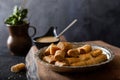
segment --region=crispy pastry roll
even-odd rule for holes
[[[102,54],[102,50],[98,49],[93,49],[95,50],[91,51],[91,55],[94,57],[96,57]]]
[[[57,47],[66,52],[68,51],[66,50],[68,50],[74,47],[73,46],[70,42],[59,42],[57,45]]]
[[[61,49],[59,48],[54,44],[52,43],[45,51],[45,55],[51,55],[49,54],[54,55],[56,51],[57,50]]]
[[[72,66],[86,66],[86,63],[84,61],[80,61],[75,63],[69,64]]]
[[[83,54],[79,55],[79,58],[83,61],[84,61],[88,60],[92,58],[91,54],[87,53],[85,54]]]
[[[94,58],[92,58],[90,59],[85,61],[86,65],[91,65],[95,64],[95,62]]]
[[[62,50],[58,50],[56,51],[54,56],[55,60],[62,61],[63,61],[66,53]]]
[[[50,54],[54,55],[57,50],[59,50],[61,49],[56,46],[56,45],[52,45],[54,46],[51,46],[50,50]]]
[[[43,60],[49,63],[53,63],[57,60],[55,60],[53,55],[47,55],[49,56],[45,56],[44,55]]]
[[[102,54],[98,56],[94,59],[96,64],[97,63],[103,62],[107,60],[107,56],[104,54]]]
[[[68,66],[69,65],[68,62],[64,61],[60,62],[61,61],[56,61],[55,64],[57,66]]]
[[[78,57],[79,53],[80,54],[76,48],[75,49],[71,49],[67,51],[67,55],[73,57]]]
[[[11,72],[18,72],[24,69],[25,69],[25,64],[24,63],[21,63],[11,66]]]
[[[80,58],[66,58],[66,61],[70,64],[77,62],[81,61],[80,60]]]
[[[87,44],[88,45],[85,45],[81,47],[77,48],[80,54],[81,53],[87,53],[91,51],[92,49],[92,47],[91,46]]]
[[[54,45],[52,44],[48,46],[44,53],[46,56],[49,55],[50,55],[50,46]]]

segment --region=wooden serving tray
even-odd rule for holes
[[[94,44],[92,43],[102,46],[107,47],[113,51],[115,55],[115,58],[108,64],[103,67],[93,71],[85,73],[78,72],[68,73],[58,73],[45,68],[45,67],[40,64],[38,65],[37,59],[35,59],[34,54],[35,53],[39,50],[34,46],[32,46],[27,56],[26,57],[26,61],[27,71],[28,69],[27,74],[27,76],[29,80],[119,80],[120,78],[120,48],[118,48],[114,46],[108,44],[102,41],[89,41],[91,42],[85,42],[88,43]]]

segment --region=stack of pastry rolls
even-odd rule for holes
[[[56,65],[57,66],[84,66],[91,65],[103,62],[107,60],[107,56],[104,54],[103,54],[102,50],[98,49],[93,49],[91,45],[87,44],[79,47],[74,47],[72,43],[68,42],[60,42],[57,44],[53,44],[53,43],[50,45],[48,47],[44,52],[44,55],[42,59],[46,62],[52,64]]]

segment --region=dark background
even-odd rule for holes
[[[36,36],[33,37],[44,35],[46,33],[50,26],[58,26],[57,33],[59,33],[71,22],[75,19],[78,19],[78,22],[65,33],[64,35],[67,39],[69,41],[79,41],[98,40],[102,40],[107,42],[113,45],[120,47],[120,4],[120,0],[26,0],[26,2],[24,6],[25,7],[29,9],[28,19],[29,19],[31,25],[36,27],[37,28],[37,32]],[[9,53],[9,49],[8,51],[6,44],[9,33],[7,28],[4,23],[4,19],[8,17],[12,12],[14,5],[22,5],[24,1],[25,0],[0,0],[0,54],[7,54]],[[32,31],[30,28],[29,33],[30,31],[32,35]]]

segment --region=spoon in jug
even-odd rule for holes
[[[59,37],[65,32],[72,26],[77,22],[77,19],[76,19],[70,23],[58,36],[55,36],[58,38]]]

